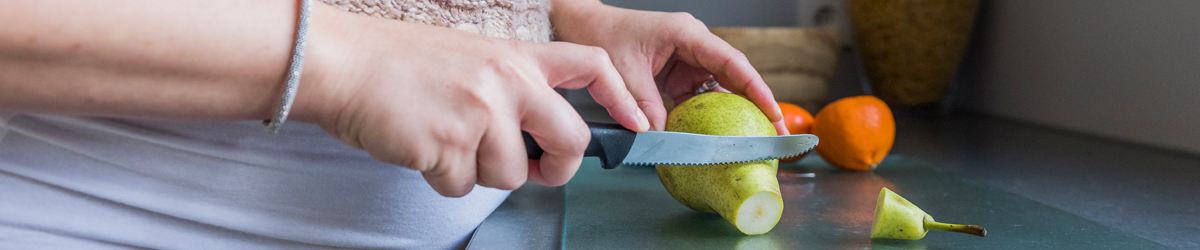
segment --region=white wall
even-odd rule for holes
[[[1012,0],[985,0],[975,38],[959,83],[958,99],[966,108],[1011,118],[1193,153],[1200,153],[1200,1],[1181,0],[1125,1],[1046,0],[1042,1]]]

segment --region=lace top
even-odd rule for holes
[[[532,42],[546,42],[551,40],[553,35],[549,20],[550,0],[321,0],[321,1],[351,12],[372,16],[451,28],[496,38],[513,39]]]

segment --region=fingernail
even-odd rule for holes
[[[650,126],[649,122],[647,117],[641,109],[637,109],[638,117],[637,116],[638,124],[638,131],[636,132],[645,132],[649,130]]]

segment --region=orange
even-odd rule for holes
[[[797,105],[784,102],[778,102],[783,115],[783,120],[790,134],[811,134],[811,128],[814,122],[814,118],[808,111]],[[801,154],[796,156],[780,159],[780,162],[793,162],[802,158],[806,154]]]
[[[820,141],[816,149],[823,159],[832,165],[841,168],[862,171],[867,171],[876,168],[890,150],[895,140],[895,122],[890,108],[878,98],[873,96],[857,96],[840,99],[829,104],[820,111],[816,117],[817,122],[812,128],[812,133],[818,137]]]

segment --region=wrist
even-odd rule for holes
[[[348,31],[343,27],[355,27],[347,24],[344,15],[349,14],[324,4],[314,4],[312,12],[312,22],[308,32],[308,42],[304,69],[289,120],[320,124],[330,124],[337,114],[337,108],[342,106],[348,99],[343,80],[353,66],[349,64],[353,39],[350,35],[356,32]]]
[[[595,20],[602,20],[597,18],[599,18],[609,11],[616,8],[594,0],[555,0],[553,4],[553,8],[550,14],[550,18],[555,34],[556,39],[569,42],[578,43],[586,39],[589,33],[594,33],[595,29],[591,28],[585,26]]]

